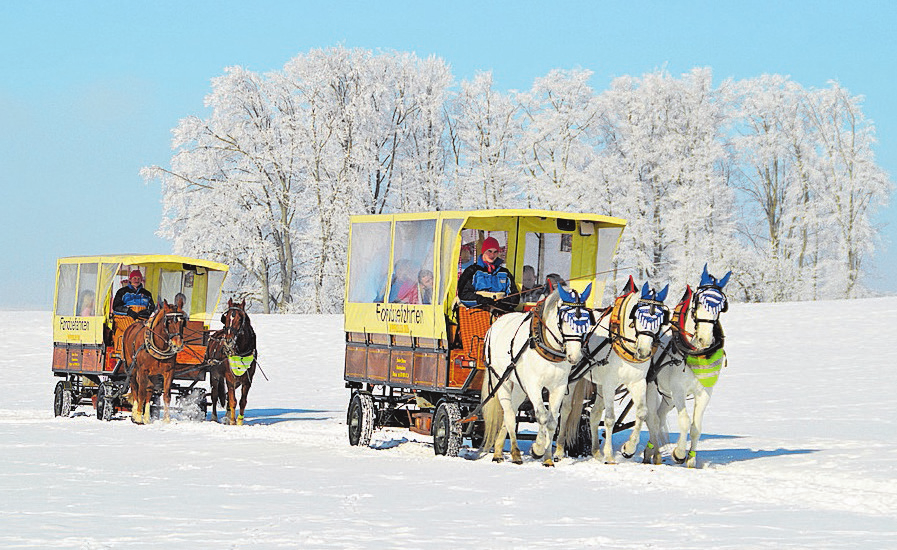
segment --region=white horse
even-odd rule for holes
[[[674,406],[677,411],[680,435],[672,454],[673,460],[690,468],[696,467],[696,449],[702,430],[703,417],[721,369],[726,365],[723,330],[718,316],[727,310],[727,301],[723,289],[728,281],[731,271],[719,280],[709,274],[705,265],[700,284],[696,292],[687,286],[681,302],[675,308],[672,321],[672,334],[665,340],[655,361],[658,371],[649,376],[647,399],[648,412],[647,423],[650,434],[650,440],[644,454],[644,463],[661,464],[661,447],[668,442],[665,426],[666,417]],[[693,414],[689,416],[685,400],[690,396],[694,397]],[[690,436],[690,444],[686,452],[686,443]]]
[[[550,448],[556,428],[559,411],[567,386],[571,367],[581,359],[583,341],[594,325],[591,311],[585,305],[591,290],[590,284],[582,294],[560,286],[528,313],[509,313],[497,319],[486,334],[486,374],[481,392],[482,408],[485,427],[484,452],[494,446],[493,461],[502,462],[505,436],[510,434],[512,462],[523,463],[516,437],[516,416],[519,408],[527,397],[532,404],[539,427],[537,436],[531,448],[533,458],[542,458],[544,466],[554,466]],[[542,388],[549,390],[548,408],[544,406]]]
[[[634,409],[635,419],[630,438],[620,449],[626,459],[634,456],[639,442],[641,426],[646,419],[646,378],[652,357],[657,348],[659,336],[669,319],[669,311],[663,303],[668,291],[668,286],[657,293],[646,282],[639,295],[631,276],[622,295],[617,298],[610,312],[608,325],[597,329],[586,345],[590,351],[610,347],[602,359],[591,358],[591,365],[583,376],[571,385],[562,408],[562,418],[555,458],[560,459],[577,434],[587,382],[595,383],[597,391],[596,401],[590,412],[590,429],[593,458],[600,459],[602,454],[598,433],[603,414],[605,433],[603,456],[605,463],[615,464],[612,436],[617,420],[614,404],[617,390],[621,385],[627,389]],[[591,351],[589,355],[602,356]]]

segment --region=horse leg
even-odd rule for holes
[[[646,403],[646,382],[644,377],[627,385],[633,403],[633,407],[635,411],[635,419],[629,440],[621,447],[621,452],[625,458],[631,458],[635,455],[640,439],[641,429],[642,425],[645,421],[647,413]]]
[[[516,424],[516,415],[517,407],[514,406],[513,401],[510,396],[500,399],[503,417],[502,427],[497,440],[495,449],[496,455],[503,454],[504,439],[506,435],[510,438],[510,443],[511,461],[515,464],[522,464],[523,460],[517,443]]]
[[[164,406],[163,423],[171,423],[170,409],[171,393],[171,388],[173,380],[174,370],[173,372],[174,366],[171,364],[171,368],[166,370],[163,374],[163,398]]]
[[[209,372],[210,379],[211,409],[210,421],[218,422],[217,408],[219,396],[219,389],[218,385],[220,380],[215,368],[213,367]]]
[[[232,425],[236,424],[235,412],[237,403],[236,396],[236,381],[230,375],[227,379],[227,394],[228,402],[226,414],[226,424]]]
[[[690,443],[688,457],[686,461],[686,467],[691,468],[696,468],[696,449],[701,436],[703,416],[709,403],[711,392],[706,390],[698,392],[695,396],[690,435]]]
[[[604,414],[603,418],[605,433],[605,440],[603,446],[604,463],[608,464],[615,464],[612,439],[614,426],[616,421],[614,405],[615,388],[608,387],[602,389],[602,394],[604,402]]]
[[[139,424],[143,424],[144,422],[142,413],[143,403],[141,399],[140,382],[141,373],[138,369],[136,363],[133,368],[135,369],[130,380],[130,399],[132,407],[131,416],[132,422]]]
[[[251,384],[248,374],[243,381],[242,386],[241,397],[239,405],[240,405],[240,412],[237,418],[237,425],[243,425],[244,421],[244,416],[247,403],[248,394]]]
[[[687,459],[686,446],[691,424],[685,401],[685,397],[684,392],[676,390],[673,396],[673,403],[677,411],[677,418],[680,431],[679,438],[672,452],[672,457],[677,463],[682,464]]]
[[[643,458],[643,463],[656,465],[661,463],[660,443],[660,420],[658,414],[660,403],[658,388],[656,381],[646,385],[646,422],[649,433],[649,441],[644,451]]]

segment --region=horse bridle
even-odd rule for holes
[[[712,324],[715,326],[719,324],[719,317],[720,313],[726,312],[728,307],[727,299],[724,292],[716,285],[704,285],[697,288],[692,299],[692,304],[691,317],[695,324],[706,323]],[[715,294],[720,298],[718,309],[713,319],[705,319],[699,318],[697,314],[698,306],[702,304],[701,298],[708,292]],[[712,311],[715,307],[704,304],[705,308]]]
[[[561,350],[551,348],[554,353],[564,353],[567,343],[572,342],[576,342],[585,343],[597,327],[592,310],[586,306],[583,302],[568,302],[561,300],[557,314],[557,331],[560,336],[557,335],[552,331],[549,323],[544,323],[545,331],[555,343],[561,346]],[[573,326],[581,325],[585,327],[583,330],[578,330],[574,333],[569,333],[565,332],[563,327],[565,316],[569,317]],[[576,321],[586,318],[585,311],[588,319],[585,323]]]
[[[167,359],[172,357],[183,350],[183,331],[186,324],[186,317],[183,312],[177,311],[163,312],[161,308],[152,319],[145,333],[145,345],[147,349],[151,354],[160,359]],[[155,330],[157,323],[156,318],[160,315],[164,316],[162,322],[164,337],[168,345],[167,349],[163,350],[157,347],[153,341],[153,336],[156,335]],[[180,336],[182,344],[179,346],[172,345],[173,336]],[[171,322],[176,322],[177,330],[172,332],[170,326]]]
[[[655,344],[660,339],[663,326],[668,325],[670,318],[669,308],[662,302],[652,299],[640,298],[631,311],[629,317],[631,322],[630,327],[635,329],[636,339],[641,336],[650,336]],[[653,330],[643,330],[639,328],[639,324],[637,321],[638,311],[647,309],[647,313],[652,319],[657,317],[657,309],[661,309],[662,317],[658,322],[657,328]],[[621,333],[620,337],[626,339]]]
[[[235,348],[237,339],[245,332],[248,318],[244,308],[232,304],[222,315],[221,320],[224,325],[224,333],[221,339],[227,355],[234,355],[236,352]],[[238,327],[234,328],[227,323],[228,315],[233,312],[240,313],[240,323]]]

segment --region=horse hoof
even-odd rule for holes
[[[554,462],[550,459],[547,460],[543,462],[543,466],[548,467],[553,467],[555,466]]]
[[[687,460],[686,465],[687,468],[695,469],[696,467],[696,457],[691,457]]]
[[[672,457],[674,461],[678,464],[683,464],[686,460],[687,457],[679,457],[677,454],[678,449],[674,449],[671,454]]]
[[[494,456],[493,455],[492,462],[496,463],[500,463],[504,461],[504,457]]]
[[[621,451],[622,456],[627,459],[631,459],[634,455],[634,453],[630,453],[625,451]]]
[[[244,418],[243,416],[239,416],[236,423],[238,426],[242,426],[244,423]]]
[[[540,460],[542,459],[543,455],[543,453],[537,453],[534,448],[530,448],[530,453],[533,459]]]

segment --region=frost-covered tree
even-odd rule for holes
[[[447,196],[442,198],[445,209],[511,208],[520,206],[521,200],[519,161],[516,153],[521,131],[517,107],[512,100],[510,94],[502,94],[493,89],[492,73],[478,73],[472,81],[461,82],[459,91],[449,103],[447,116],[451,147],[451,176]]]
[[[589,175],[596,157],[594,137],[594,129],[599,116],[599,106],[594,93],[588,82],[592,71],[578,70],[554,70],[544,77],[536,79],[530,92],[518,94],[517,99],[522,119],[523,132],[519,142],[520,159],[524,175],[524,182],[528,207],[539,209],[581,211],[586,197],[594,191]]]
[[[887,175],[874,161],[873,145],[875,140],[873,126],[865,117],[861,109],[862,97],[852,96],[839,84],[832,82],[830,88],[809,93],[806,101],[810,124],[817,138],[818,166],[815,175],[819,178],[817,199],[820,203],[820,209],[826,213],[826,241],[831,245],[830,254],[833,268],[827,277],[827,296],[851,298],[858,296],[857,284],[863,269],[874,250],[876,239],[876,230],[872,223],[872,217],[878,208],[886,204],[893,187]]]
[[[616,261],[620,265],[635,268],[640,278],[670,282],[679,289],[695,278],[705,262],[718,263],[733,246],[733,192],[727,185],[727,157],[723,130],[725,106],[712,86],[712,75],[708,69],[697,69],[676,79],[663,70],[639,78],[623,77],[616,79],[602,96],[603,109],[601,178],[612,186],[611,213],[630,220]]]
[[[159,234],[173,240],[175,253],[214,257],[246,271],[251,277],[242,279],[247,286],[232,289],[254,297],[267,312],[272,303],[289,304],[292,300],[292,284],[294,277],[294,223],[297,206],[297,190],[302,185],[296,172],[292,170],[295,139],[283,114],[271,99],[271,90],[265,78],[239,67],[230,67],[212,82],[212,91],[205,101],[213,113],[205,120],[193,116],[183,119],[175,130],[172,145],[175,150],[170,169],[147,167],[142,172],[146,179],[160,179],[162,184],[164,212]]]

